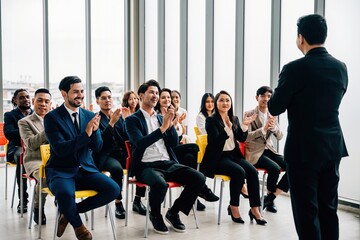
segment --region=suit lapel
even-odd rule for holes
[[[35,115],[35,113],[33,113],[30,118],[32,119],[30,120],[34,123],[33,124],[37,131],[38,132],[42,131],[44,128],[44,127],[41,121],[38,117],[38,116]]]
[[[68,129],[70,129],[73,135],[76,136],[78,135],[75,128],[73,121],[70,116],[69,112],[66,109],[64,105],[65,104],[61,105],[59,111],[61,112],[61,116],[63,120],[68,127]]]

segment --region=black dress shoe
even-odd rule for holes
[[[171,212],[169,209],[166,214],[165,218],[167,221],[173,228],[176,232],[185,232],[185,226],[181,221],[178,213],[171,213]]]
[[[209,202],[214,202],[219,200],[219,197],[214,194],[207,186],[205,186],[202,191],[198,194],[198,196]]]
[[[202,204],[198,199],[197,201],[197,210],[200,211],[204,211],[206,207],[204,204]]]
[[[34,214],[33,219],[36,224],[39,224],[38,219],[39,221],[39,210],[38,208],[34,208]],[[44,211],[44,209],[42,209],[42,216],[41,223],[42,225],[46,225],[46,217]]]
[[[142,203],[141,201],[134,201],[133,204],[133,211],[137,212],[141,215],[144,215],[145,217],[146,213],[146,208]]]
[[[168,229],[164,222],[161,214],[158,216],[154,216],[150,214],[150,221],[152,222],[154,229],[154,231],[160,234],[166,234],[168,233]]]
[[[125,219],[125,210],[123,206],[122,202],[118,202],[120,203],[115,203],[116,208],[115,211],[115,217],[119,219]]]
[[[274,202],[275,201],[270,201],[266,195],[264,198],[264,204],[263,209],[265,209],[270,212],[275,213],[277,213],[277,208]]]
[[[28,209],[27,206],[28,200],[24,200],[23,205],[23,213],[26,213]],[[17,213],[21,213],[21,206],[20,201],[17,207]]]

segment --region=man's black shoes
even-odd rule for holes
[[[277,213],[277,208],[273,200],[270,200],[268,196],[265,196],[264,199],[264,204],[263,209],[265,209],[270,212],[275,213]]]
[[[137,212],[141,215],[144,215],[145,217],[146,213],[146,208],[142,203],[141,201],[134,200],[133,205],[133,211]]]
[[[196,203],[197,206],[196,207],[198,211],[204,211],[206,207],[205,205],[198,200],[197,201],[197,205]]]
[[[209,202],[214,202],[219,200],[219,197],[214,194],[206,185],[198,195],[200,197]]]
[[[115,203],[116,208],[115,211],[115,217],[119,219],[125,219],[125,210],[123,206],[122,202],[118,202],[120,203]]]
[[[38,223],[39,225],[38,219],[39,221],[39,210],[38,208],[34,208],[34,214],[33,219],[37,225]],[[46,225],[46,217],[44,211],[44,209],[42,209],[42,216],[41,223],[42,225]]]
[[[154,229],[154,231],[160,234],[166,234],[168,233],[168,229],[164,222],[161,214],[158,216],[154,216],[150,214],[150,219],[153,225]]]
[[[165,216],[165,218],[167,221],[173,228],[176,232],[185,232],[185,226],[181,221],[178,213],[171,213],[171,210],[168,210]]]

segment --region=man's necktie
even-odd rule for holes
[[[79,125],[77,119],[77,114],[79,113],[76,112],[71,115],[74,117],[74,125],[76,130],[79,135],[80,131]]]

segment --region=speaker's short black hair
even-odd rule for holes
[[[297,24],[297,32],[303,36],[309,45],[323,44],[325,41],[327,37],[327,25],[326,21],[324,17],[318,14],[311,14],[299,18]]]

